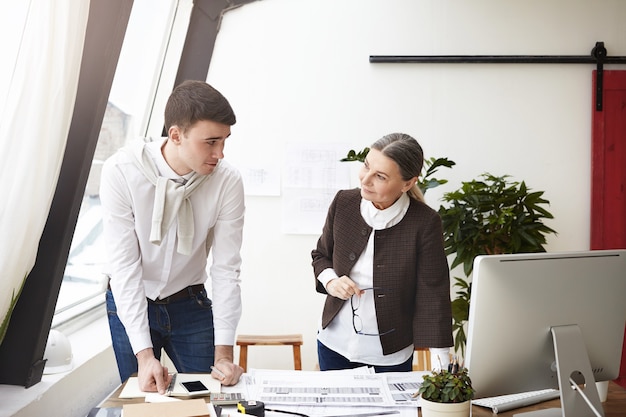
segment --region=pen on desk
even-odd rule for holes
[[[177,373],[172,373],[174,374],[170,374],[172,378],[169,385],[168,386],[165,393],[166,396],[170,396],[172,392],[174,389],[176,381]]]
[[[214,366],[211,366],[212,373],[213,372],[214,372],[222,379],[223,379],[227,376],[225,374]]]

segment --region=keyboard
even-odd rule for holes
[[[483,407],[491,408],[493,413],[497,413],[531,405],[552,399],[559,398],[560,394],[559,390],[553,389],[545,389],[541,390],[533,391],[497,396],[481,398],[472,400],[472,404]]]

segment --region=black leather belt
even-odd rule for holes
[[[204,284],[197,284],[185,288],[163,299],[159,298],[153,301],[153,300],[148,299],[148,303],[159,304],[168,304],[174,302],[183,300],[189,298],[198,294],[205,289]]]
[[[160,304],[168,304],[174,302],[183,300],[189,298],[198,294],[205,289],[204,284],[198,284],[189,286],[163,299],[157,299],[153,301],[148,298],[147,299],[149,303]],[[110,281],[107,284],[107,289],[111,290]]]

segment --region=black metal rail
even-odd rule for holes
[[[603,69],[604,64],[626,64],[626,56],[609,57],[603,42],[596,42],[596,43],[589,56],[563,55],[470,55],[469,56],[457,55],[425,56],[401,55],[371,55],[369,58],[370,63],[432,63],[436,64],[447,63],[453,63],[470,64],[474,63],[493,64],[593,64],[597,66],[596,81],[596,111],[602,111]]]

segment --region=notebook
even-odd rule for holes
[[[196,381],[200,381],[207,387],[210,392],[221,393],[221,385],[220,381],[215,379],[208,373],[178,373],[173,375],[173,381],[174,383],[169,394],[171,396],[188,397],[193,396],[180,384],[183,382]],[[144,392],[139,389],[138,377],[130,377],[127,381],[118,398],[134,398],[145,397],[148,393]]]
[[[171,402],[153,403],[123,404],[123,417],[161,417],[165,416],[172,417],[210,417],[209,406],[203,399],[188,399],[190,400]]]

